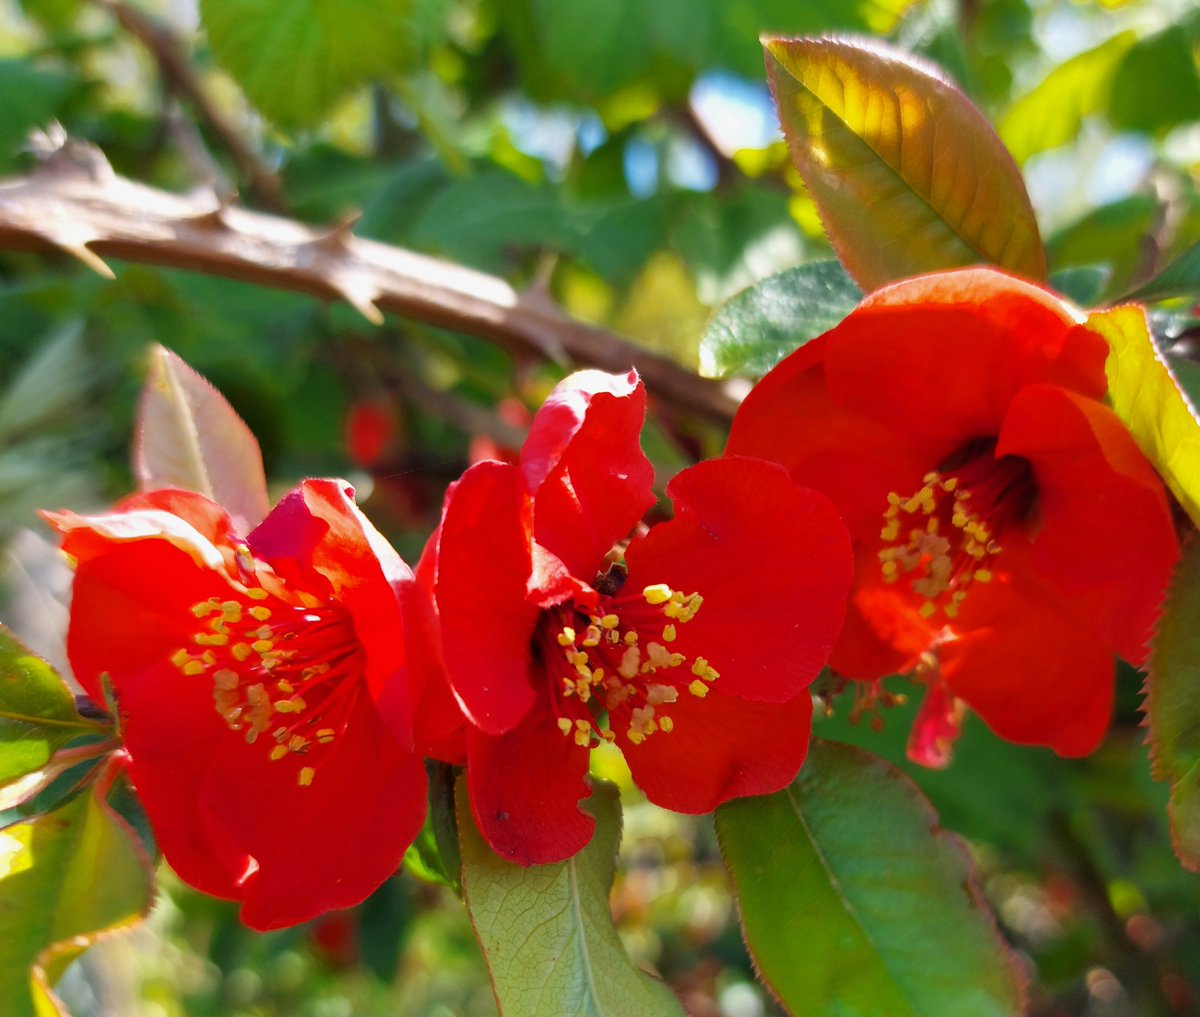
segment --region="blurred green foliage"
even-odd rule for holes
[[[452,259],[543,290],[575,316],[608,326],[693,367],[710,312],[739,289],[776,272],[832,257],[814,208],[789,166],[766,98],[759,33],[872,33],[937,62],[990,118],[1024,170],[1056,283],[1084,303],[1102,303],[1143,284],[1174,259],[1192,282],[1200,231],[1200,16],[1186,0],[858,0],[600,0],[422,0],[374,5],[288,1],[284,18],[264,1],[143,2],[179,41],[196,83],[281,188],[289,213],[315,224],[362,212],[357,233]],[[347,309],[245,283],[116,262],[117,281],[105,282],[67,259],[0,253],[0,540],[35,524],[35,507],[96,508],[129,490],[128,438],[147,344],[164,343],[219,386],[260,439],[271,485],[282,490],[304,475],[346,475],[359,486],[367,510],[411,561],[435,523],[443,490],[473,456],[504,451],[495,434],[481,434],[465,403],[519,428],[562,371],[474,338],[392,318],[376,329]],[[943,825],[967,838],[1003,932],[1021,951],[1036,1016],[1200,1014],[1200,891],[1171,853],[1164,786],[1152,784],[1139,727],[1138,678],[1123,672],[1114,733],[1099,754],[1078,762],[1004,744],[971,722],[948,771],[907,770],[938,807]],[[482,1016],[496,1011],[467,916],[452,891],[402,874],[353,912],[266,937],[245,932],[232,909],[171,882],[148,927],[95,948],[69,972],[62,988],[76,1015]],[[0,177],[30,169],[24,138],[53,121],[102,148],[118,172],[165,189],[236,186],[249,206],[261,201],[223,139],[105,4],[57,0],[0,0]],[[708,821],[671,816],[640,802],[616,763],[605,774],[623,783],[625,834],[612,901],[624,945],[637,962],[661,972],[696,1016],[752,1017],[777,1011],[754,981]],[[664,472],[720,448],[724,436],[678,407],[655,403],[646,442]],[[815,730],[901,762],[911,706],[851,724],[842,698]],[[1188,282],[1155,315],[1187,378],[1198,350]],[[0,577],[0,618],[18,616],[19,586]]]

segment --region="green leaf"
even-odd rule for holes
[[[220,504],[245,527],[245,533],[264,518],[270,508],[260,450],[255,437],[217,389],[173,353],[158,345],[152,349],[150,372],[141,397],[134,454],[134,466],[141,490],[174,487],[198,492]]]
[[[790,1012],[800,1017],[886,1014],[890,1017],[1009,1017],[1022,1013],[1023,993],[1017,970],[975,886],[969,856],[958,838],[939,830],[933,809],[909,780],[885,762],[847,745],[815,740],[804,769],[790,788],[767,797],[737,800],[718,808],[716,819],[719,844],[735,885],[745,939],[763,978]]]
[[[967,98],[932,66],[877,43],[848,38],[800,39],[766,38],[768,76],[794,161],[818,208],[828,235],[847,271],[865,291],[918,273],[989,262],[1038,281],[1046,277],[1045,259],[1034,214],[1018,168],[988,123]]]
[[[1132,433],[1145,455],[1155,467],[1193,521],[1200,525],[1200,419],[1175,379],[1164,357],[1155,346],[1143,309],[1136,305],[1125,305],[1091,314],[1086,326],[1105,338],[1110,349],[1106,364],[1110,400],[1117,415]]]
[[[1197,41],[1186,26],[1176,24],[1157,34],[1139,41],[1126,55],[1114,78],[1108,112],[1109,121],[1119,130],[1162,133],[1177,125],[1193,121],[1200,104],[1200,80],[1195,53]]]
[[[1127,299],[1153,302],[1181,296],[1200,296],[1200,242],[1183,252],[1154,277],[1123,296]]]
[[[32,654],[4,627],[0,625],[0,787],[43,770],[57,751],[72,740],[81,736],[103,734],[106,725],[82,717],[76,712],[73,694],[49,664]]]
[[[1018,163],[1023,163],[1034,154],[1065,144],[1077,138],[1084,117],[1100,114],[1106,110],[1114,77],[1122,61],[1136,41],[1138,33],[1129,29],[1114,36],[1095,48],[1079,54],[1052,70],[1039,84],[1016,100],[1001,117],[997,124],[999,134]]]
[[[826,261],[805,264],[773,275],[737,294],[716,311],[700,341],[700,368],[703,375],[710,377],[725,377],[732,374],[763,375],[795,349],[838,324],[861,299],[861,292],[838,262]]]
[[[1111,276],[1111,269],[1104,265],[1088,265],[1059,270],[1052,273],[1049,279],[1049,286],[1081,307],[1091,307],[1098,303]]]
[[[562,863],[525,868],[498,858],[478,833],[469,806],[465,778],[460,778],[457,791],[458,825],[461,838],[465,900],[488,966],[500,1012],[511,1017],[660,1017],[682,1017],[684,1011],[669,989],[636,969],[626,955],[612,923],[609,899],[620,832],[619,794],[614,786],[597,781],[594,794],[581,805],[596,818],[596,829],[590,844],[578,855]]]
[[[0,829],[0,915],[5,935],[0,936],[0,999],[5,1000],[7,1017],[46,1017],[65,1013],[49,988],[73,959],[103,932],[133,925],[147,914],[153,898],[153,876],[148,862],[128,828],[94,792],[86,792],[53,812]]]
[[[342,95],[369,80],[403,70],[414,47],[409,0],[201,0],[200,13],[215,58],[237,81],[260,112],[284,127],[316,125]]]
[[[16,149],[21,146],[30,130],[43,126],[53,119],[72,88],[72,79],[62,73],[35,66],[31,60],[3,59],[0,63],[0,166],[8,166]]]
[[[1170,814],[1173,840],[1178,857],[1187,868],[1200,872],[1200,625],[1200,540],[1193,540],[1178,564],[1152,644],[1146,704],[1153,771],[1156,779],[1170,782]]]

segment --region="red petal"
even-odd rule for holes
[[[1014,577],[999,576],[987,585],[974,584],[959,616],[965,633],[938,648],[942,676],[950,693],[962,699],[1001,737],[1017,743],[1049,746],[1063,756],[1084,756],[1101,741],[1110,717],[1114,686],[1112,653],[1060,598],[1037,583],[1025,568],[1012,562]],[[1005,555],[1017,551],[1006,547]]]
[[[580,811],[577,802],[592,795],[586,780],[590,751],[562,734],[546,703],[539,703],[518,728],[496,738],[475,730],[468,730],[468,781],[472,811],[479,830],[498,855],[522,865],[551,864],[573,856],[591,840],[595,819]]]
[[[829,501],[818,493],[796,486],[782,467],[759,460],[734,457],[704,462],[677,475],[667,488],[678,512],[674,520],[655,526],[645,538],[631,544],[627,556],[629,578],[623,598],[643,602],[642,589],[662,582],[687,595],[698,591],[705,599],[693,621],[676,624],[677,640],[669,647],[691,660],[702,655],[720,674],[719,684],[723,694],[776,703],[790,700],[813,679],[826,661],[843,621],[851,571],[850,547],[846,531]]]
[[[1025,384],[1047,380],[1068,381],[1086,394],[1100,396],[1105,389],[1103,344],[1089,343],[1077,333],[1078,312],[1048,291],[990,269],[970,269],[920,277],[891,285],[872,294],[830,334],[825,359],[829,389],[835,402],[861,410],[900,434],[919,439],[940,439],[960,444],[973,437],[997,434],[1014,394]]]
[[[487,462],[471,467],[447,493],[438,542],[436,592],[447,675],[464,713],[473,724],[494,735],[516,727],[535,700],[530,681],[530,642],[540,609],[526,601],[527,583],[532,572],[530,504],[518,469],[505,464]]]
[[[735,416],[725,454],[749,456],[781,463],[799,484],[816,488],[832,500],[856,540],[873,538],[880,528],[888,492],[911,492],[920,487],[922,477],[957,447],[958,440],[927,442],[901,438],[890,428],[859,410],[832,400],[817,353],[826,348],[825,340],[818,338],[787,358],[754,387]]]
[[[165,540],[148,539],[103,545],[96,534],[74,529],[63,542],[69,554],[81,541],[91,545],[88,557],[80,558],[74,581],[67,649],[74,674],[91,697],[102,702],[101,675],[107,673],[119,694],[131,681],[140,680],[147,669],[170,666],[166,663],[179,648],[192,648],[197,621],[190,607],[211,597],[228,598],[231,589],[221,572],[198,566],[191,556]],[[205,690],[210,714],[212,710],[211,686]]]
[[[628,724],[614,721],[614,732],[629,765],[634,781],[652,803],[681,813],[702,814],[735,797],[766,794],[782,789],[796,776],[806,756],[811,728],[812,702],[807,690],[785,703],[752,702],[719,694],[715,687],[703,700],[686,693],[676,702],[660,710],[673,721],[672,731],[651,733],[639,746],[630,743],[625,733]]]
[[[245,923],[260,930],[290,926],[330,910],[352,906],[362,901],[399,867],[405,851],[419,831],[425,816],[426,778],[421,759],[402,750],[379,719],[369,695],[359,695],[344,735],[324,749],[316,762],[313,783],[305,788],[297,784],[298,760],[270,761],[263,744],[249,745],[235,735],[225,739],[200,788],[199,807],[258,863],[239,888]],[[180,803],[195,809],[196,799],[180,794]]]
[[[1142,663],[1179,549],[1163,485],[1119,420],[1107,406],[1051,386],[1032,386],[1023,390],[1013,402],[995,453],[1021,455],[1031,462],[1038,491],[1039,519],[1033,530],[1033,565],[1073,604],[1076,614],[1096,624],[1101,640],[1135,664]]]
[[[534,520],[536,540],[565,563],[570,573],[589,581],[599,569],[608,550],[627,535],[654,500],[652,491],[653,469],[640,448],[640,434],[645,415],[645,390],[634,371],[625,376],[590,370],[574,373],[556,387],[536,415],[521,452],[520,469],[535,503]]]

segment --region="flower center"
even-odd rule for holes
[[[172,662],[185,676],[207,675],[212,679],[214,707],[232,731],[244,732],[245,741],[252,744],[265,734],[270,760],[291,759],[297,767],[297,784],[311,785],[322,749],[342,735],[360,688],[364,657],[346,610],[332,604],[298,607],[274,598],[263,589],[251,588],[224,601],[212,598],[192,606],[192,612],[203,624],[191,639],[196,649],[182,648],[173,655]]]
[[[720,677],[703,656],[689,658],[669,647],[677,638],[679,627],[692,621],[704,603],[700,593],[685,594],[662,584],[646,586],[639,595],[598,596],[592,606],[570,601],[545,610],[534,639],[550,680],[561,732],[581,746],[614,739],[613,728],[624,728],[627,739],[636,746],[656,732],[670,733],[675,724],[665,709],[684,692],[702,698],[708,694],[708,684]]]
[[[923,599],[918,613],[929,619],[939,610],[949,619],[954,619],[972,584],[991,582],[993,561],[1002,549],[997,540],[1010,525],[1024,521],[1037,495],[1028,461],[1016,456],[993,457],[994,441],[971,444],[936,471],[924,475],[922,487],[908,498],[891,491],[880,536],[885,547],[878,553],[885,582],[895,583],[905,578],[913,592]]]

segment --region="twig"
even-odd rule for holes
[[[180,42],[170,30],[135,7],[118,0],[90,0],[96,5],[109,11],[123,28],[147,49],[155,61],[166,88],[188,103],[228,153],[251,190],[265,208],[281,214],[288,212],[280,179],[266,167],[230,122],[213,104],[202,88]]]
[[[193,270],[348,303],[376,325],[384,311],[492,340],[514,350],[620,372],[636,366],[651,393],[723,424],[730,420],[738,401],[727,386],[703,379],[668,358],[644,350],[604,329],[574,320],[543,295],[518,293],[504,280],[465,267],[352,235],[349,221],[321,231],[295,221],[222,204],[211,192],[181,196],[120,178],[96,148],[68,141],[47,157],[32,174],[0,181],[0,249],[67,252],[108,278],[113,276],[103,257]]]

